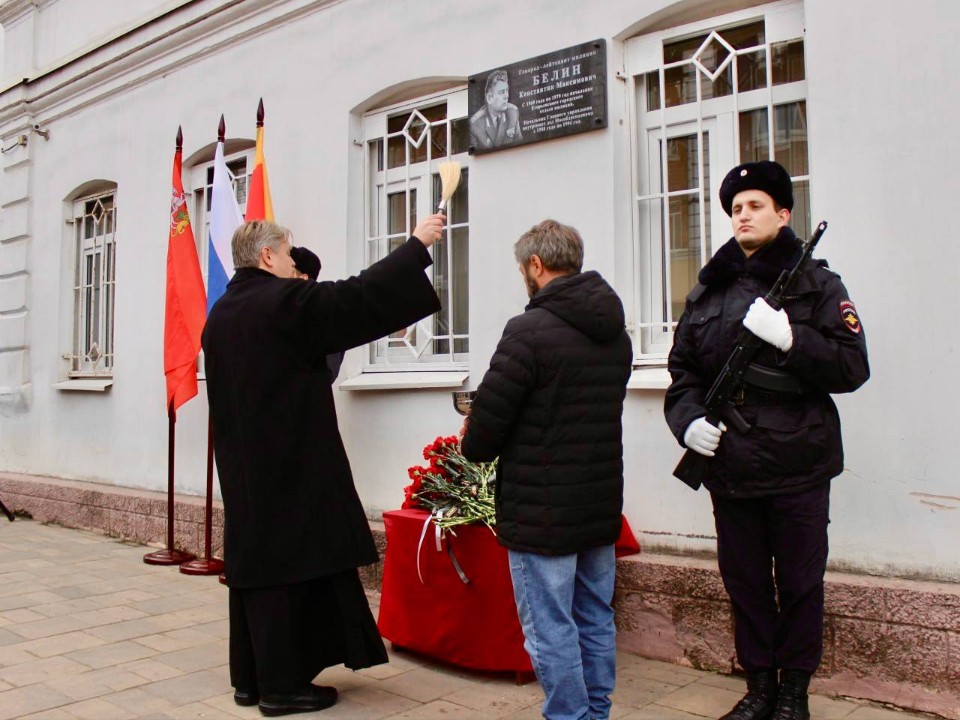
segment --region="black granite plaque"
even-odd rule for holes
[[[607,127],[606,96],[606,40],[600,39],[477,74],[469,78],[470,154],[480,154]]]

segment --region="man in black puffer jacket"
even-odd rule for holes
[[[500,456],[496,480],[497,532],[500,543],[508,548],[513,586],[527,651],[545,694],[543,714],[546,718],[608,718],[615,677],[615,631],[612,607],[615,568],[614,545],[621,527],[623,474],[621,421],[626,384],[631,372],[632,351],[620,298],[596,271],[582,272],[583,243],[576,229],[547,219],[526,232],[516,243],[515,251],[531,300],[524,313],[509,321],[473,403],[462,442],[463,455],[473,461],[490,461]]]
[[[856,391],[869,377],[866,342],[857,312],[840,278],[821,260],[810,260],[778,312],[762,299],[783,271],[795,267],[803,249],[788,224],[793,203],[792,182],[786,170],[772,160],[739,165],[729,172],[718,191],[723,209],[732,218],[734,235],[701,270],[678,324],[668,364],[673,381],[665,397],[666,420],[680,444],[711,458],[704,484],[711,493],[717,532],[719,569],[733,606],[737,660],[748,674],[746,696],[720,720],[809,720],[807,685],[820,663],[823,643],[824,575],[827,560],[830,480],[844,470],[839,414],[829,394]],[[751,428],[745,434],[706,421],[704,399],[744,326],[766,343],[744,375],[745,385],[734,403]]]

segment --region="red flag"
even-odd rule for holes
[[[273,208],[263,150],[264,138],[264,130],[263,126],[264,110],[263,103],[261,98],[258,108],[257,119],[257,133],[254,166],[250,181],[245,218],[246,221],[261,219],[274,220]]]
[[[167,390],[167,406],[171,413],[198,393],[196,361],[201,347],[201,333],[206,319],[206,297],[193,232],[191,226],[181,179],[182,149],[182,134],[178,128],[177,145],[173,163],[172,190],[167,265],[166,302],[164,336],[164,368]]]

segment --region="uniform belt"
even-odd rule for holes
[[[737,406],[747,405],[762,406],[777,406],[804,403],[812,394],[807,392],[784,392],[768,391],[742,384],[733,397],[733,403]]]
[[[790,373],[754,363],[748,366],[743,375],[743,382],[747,385],[760,390],[772,392],[793,394],[807,392],[809,388],[798,378]]]
[[[734,397],[735,405],[783,405],[802,402],[810,395],[810,388],[792,374],[757,364],[750,364],[743,375],[743,383]]]

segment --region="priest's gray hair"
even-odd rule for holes
[[[235,268],[259,266],[261,252],[266,246],[277,252],[283,240],[289,240],[291,236],[290,230],[276,223],[266,220],[253,220],[244,223],[237,228],[232,237],[231,243],[232,255]]]
[[[514,247],[516,260],[525,268],[533,255],[538,256],[546,269],[556,272],[579,273],[582,269],[584,253],[583,242],[579,233],[574,227],[562,224],[552,219],[547,219],[532,227],[519,238]]]

